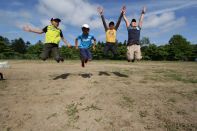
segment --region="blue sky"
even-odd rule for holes
[[[23,31],[22,27],[26,25],[41,29],[50,23],[50,18],[54,17],[58,17],[62,19],[60,26],[63,32],[64,36],[73,46],[74,40],[81,32],[81,25],[85,23],[89,24],[91,29],[90,32],[96,37],[97,41],[105,41],[105,34],[103,26],[99,15],[96,10],[98,6],[102,6],[104,9],[104,15],[108,22],[112,20],[116,22],[120,14],[120,10],[123,4],[127,6],[127,12],[126,14],[129,20],[133,18],[139,19],[140,14],[141,10],[144,5],[147,7],[147,11],[143,24],[143,28],[141,32],[141,37],[149,37],[150,41],[155,44],[160,45],[168,43],[168,42],[172,35],[176,34],[180,34],[193,43],[197,44],[197,0],[129,0],[1,0],[0,7],[0,15],[1,19],[0,26],[0,35],[8,38],[12,40],[13,39],[21,37],[26,41],[29,41],[33,44],[40,40],[44,41],[44,34],[40,35]],[[127,40],[127,31],[123,19],[118,31],[117,36],[118,41],[122,41]],[[60,45],[64,44],[61,41]]]

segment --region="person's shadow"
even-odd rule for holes
[[[99,76],[106,75],[104,76],[109,76],[111,75],[107,72],[103,71],[99,71]]]
[[[128,78],[130,76],[123,74],[122,74],[119,72],[112,72],[113,74],[120,77],[124,77]]]
[[[90,77],[94,75],[90,73],[82,73],[78,75],[84,78],[92,78]]]
[[[53,77],[53,80],[62,79],[67,79],[67,77],[71,74],[69,73],[64,73],[66,74],[62,74],[58,76],[57,75],[54,79]]]

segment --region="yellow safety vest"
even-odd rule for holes
[[[60,29],[59,28],[55,28],[53,25],[49,25],[47,28],[47,30],[45,38],[45,43],[50,43],[59,44],[60,40],[61,40],[60,33]]]
[[[106,32],[106,42],[112,43],[116,43],[116,30],[115,29],[111,30],[108,29]]]

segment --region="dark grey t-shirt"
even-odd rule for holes
[[[128,44],[139,44],[140,40],[140,34],[141,28],[138,26],[134,28],[135,27],[130,26],[127,28],[128,32]]]

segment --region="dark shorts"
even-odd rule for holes
[[[92,60],[92,55],[90,51],[89,50],[89,49],[84,48],[80,48],[80,56],[81,60]]]
[[[49,57],[53,51],[54,57],[55,60],[59,60],[61,58],[60,55],[59,51],[58,44],[48,43],[47,42],[44,46],[42,53],[40,56],[42,60],[46,60],[48,57],[49,59]]]
[[[116,47],[115,43],[106,43],[104,49],[104,55],[108,55],[108,53],[110,50],[113,54],[114,55],[118,54],[117,53]]]

